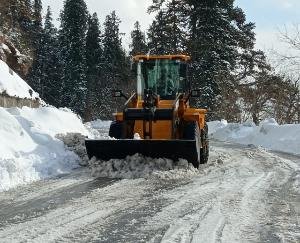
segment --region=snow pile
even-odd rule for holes
[[[218,130],[227,126],[228,124],[226,120],[222,120],[220,121],[216,121],[208,122],[209,130],[208,129],[209,135],[210,135],[214,133]]]
[[[111,139],[108,134],[111,122],[112,121],[108,121],[96,120],[94,121],[93,121],[85,123],[85,127],[86,127],[90,134],[90,138],[99,139]]]
[[[273,119],[269,119],[264,121],[258,126],[251,122],[247,122],[243,124],[229,123],[227,125],[225,121],[217,122],[208,122],[209,129],[213,129],[210,133],[210,137],[219,140],[232,142],[242,144],[251,144],[273,150],[296,154],[300,154],[300,124],[280,125]]]
[[[27,183],[59,174],[70,172],[73,168],[78,167],[79,157],[73,152],[66,150],[64,143],[55,137],[57,134],[78,133],[85,135],[89,135],[88,131],[77,116],[69,110],[65,109],[59,109],[48,107],[33,109],[26,107],[21,108],[12,108],[8,109],[0,108],[0,191],[7,190],[18,185]]]
[[[33,91],[31,87],[21,78],[13,71],[9,68],[7,64],[1,60],[0,61],[0,74],[1,72],[0,79],[0,94],[5,93],[10,96],[16,96],[14,97],[33,99],[39,98],[39,94]]]
[[[86,147],[85,146],[85,142],[86,136],[83,135],[79,133],[69,133],[65,134],[58,134],[56,137],[62,141],[64,141],[63,142],[68,150],[72,151],[79,156],[80,160],[79,164],[82,166],[87,166],[89,161],[89,159],[87,155]]]
[[[192,176],[200,172],[185,160],[180,160],[176,162],[168,159],[158,158],[160,159],[154,159],[146,157],[137,154],[133,156],[127,156],[127,159],[121,160],[113,159],[109,161],[98,161],[95,159],[90,160],[90,164],[92,171],[92,175],[98,177],[103,177],[125,179],[146,178],[171,179],[185,178],[188,176]]]

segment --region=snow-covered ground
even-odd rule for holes
[[[10,109],[0,108],[0,191],[6,190],[18,185],[38,180],[59,174],[69,172],[74,168],[78,167],[80,159],[75,153],[66,149],[64,143],[55,137],[59,134],[78,133],[88,136],[89,132],[77,115],[66,109],[58,109],[50,107],[44,107],[36,109],[25,107],[21,108],[11,108]]]
[[[33,90],[29,85],[12,70],[10,69],[6,63],[1,60],[0,61],[0,94],[4,92],[10,96],[22,98],[34,99],[39,98],[39,94],[34,91]]]
[[[69,175],[40,182],[0,194],[0,241],[7,242],[144,242],[180,243],[185,242],[201,243],[264,242],[285,242],[289,243],[300,242],[300,229],[299,222],[300,212],[298,184],[300,157],[293,156],[277,155],[260,148],[236,145],[228,143],[212,141],[209,163],[201,166],[199,171],[187,177],[177,177],[179,171],[161,171],[162,175],[172,173],[172,177],[166,176],[119,180],[100,178],[93,180],[89,171],[82,170],[74,171]]]
[[[209,133],[211,138],[216,139],[222,141],[227,141],[246,145],[251,144],[256,146],[260,146],[272,150],[285,152],[295,154],[300,154],[300,124],[278,125],[274,119],[269,119],[264,121],[258,126],[251,122],[247,122],[243,124],[229,123],[225,121],[219,121],[209,122]]]

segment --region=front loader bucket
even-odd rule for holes
[[[131,156],[137,153],[147,157],[156,158],[165,158],[170,159],[174,161],[178,161],[180,159],[185,159],[191,163],[196,167],[200,166],[199,165],[199,151],[197,148],[195,140],[135,140],[126,139],[122,140],[86,140],[85,142],[87,151],[89,158],[95,157],[100,160],[120,159],[124,159],[128,156]]]

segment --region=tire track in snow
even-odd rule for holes
[[[0,241],[7,242],[52,242],[173,242],[215,243],[250,242],[277,242],[271,240],[284,239],[288,242],[292,239],[299,239],[299,211],[295,204],[300,193],[291,188],[298,176],[297,164],[288,160],[284,162],[277,156],[257,148],[220,143],[212,141],[212,154],[208,165],[201,167],[199,174],[185,181],[175,180],[164,184],[159,181],[138,179],[118,181],[112,185],[102,188],[93,188],[87,193],[59,205],[43,214],[7,225],[0,228]],[[0,194],[0,200],[5,197],[4,204],[8,205],[11,199],[18,205],[39,199],[47,200],[47,187],[51,190],[49,197],[57,193],[55,185],[63,191],[63,181],[58,180],[56,184],[32,188],[32,194],[22,193],[22,199],[14,201],[13,197],[17,198],[18,194],[7,195]],[[38,192],[33,192],[36,188],[41,188],[41,199]],[[279,236],[275,238],[270,237],[275,231]],[[298,228],[291,225],[298,222]],[[80,179],[75,184],[81,185]],[[74,178],[70,178],[71,185]]]
[[[147,222],[149,228],[155,222],[160,222],[162,228],[168,225],[162,237],[155,237],[152,242],[157,242],[161,239],[166,242],[193,242],[197,243],[202,242],[240,242],[248,237],[250,241],[256,240],[259,233],[258,229],[251,226],[257,225],[260,219],[259,215],[255,213],[264,201],[264,192],[268,188],[273,176],[272,172],[265,172],[263,166],[259,166],[264,160],[256,160],[255,155],[256,151],[251,148],[246,149],[226,148],[226,150],[214,147],[215,153],[220,155],[215,159],[219,165],[215,166],[210,169],[208,165],[204,169],[205,173],[204,179],[210,183],[202,184],[202,178],[196,178],[194,183],[189,184],[187,187],[177,188],[173,192],[169,192],[168,198],[175,199],[177,195],[181,195],[174,203],[165,208],[152,219]],[[189,231],[186,228],[190,226],[185,220],[188,222],[187,210],[197,199],[200,206],[210,205],[210,211],[202,218],[198,224],[191,219],[191,223],[193,230]],[[234,154],[236,158],[229,155]],[[198,211],[194,211],[194,216]],[[179,225],[188,225],[186,227]],[[224,154],[225,160],[222,159]],[[263,207],[260,212],[264,211]],[[253,152],[250,155],[249,151]]]
[[[205,207],[201,208],[201,210],[197,211],[196,210],[189,214],[187,214],[182,218],[170,225],[168,229],[161,240],[161,243],[185,242],[192,242],[192,237],[193,233],[199,226],[199,222],[201,222],[209,213],[211,209],[210,205]]]
[[[21,242],[25,239],[34,242],[41,242],[55,240],[64,235],[75,232],[79,229],[98,221],[105,220],[108,216],[116,214],[121,209],[136,204],[138,199],[142,194],[138,188],[133,185],[138,185],[138,181],[129,183],[126,183],[127,187],[133,186],[124,191],[123,184],[125,182],[118,182],[111,186],[97,189],[93,192],[81,198],[74,200],[67,205],[61,207],[44,215],[22,223],[9,225],[0,229],[0,239],[4,242]]]

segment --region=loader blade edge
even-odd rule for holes
[[[120,140],[92,140],[88,139],[85,141],[87,152],[89,158],[95,157],[100,160],[120,159],[124,159],[128,156],[131,156],[136,154],[140,154],[147,157],[156,158],[165,158],[170,159],[174,161],[178,161],[180,159],[184,159],[194,164],[198,159],[198,154],[195,140],[132,140],[128,139]]]

